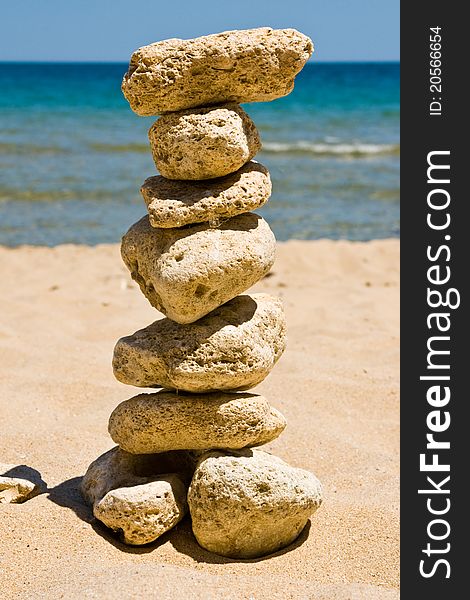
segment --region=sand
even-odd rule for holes
[[[3,598],[88,598],[305,599],[386,599],[398,597],[399,561],[399,446],[398,369],[399,365],[398,240],[387,240],[362,243],[324,241],[312,242],[289,241],[278,245],[278,257],[271,274],[251,289],[283,296],[288,324],[288,348],[268,378],[255,388],[286,416],[288,425],[281,437],[265,447],[294,465],[312,470],[325,485],[325,502],[293,546],[265,559],[241,561],[220,558],[201,549],[194,540],[187,519],[152,545],[140,548],[126,547],[95,520],[78,493],[79,482],[89,463],[113,445],[107,433],[108,416],[117,404],[140,391],[115,381],[110,360],[116,339],[150,323],[158,316],[132,282],[119,257],[119,246],[35,248],[0,249],[0,462],[24,464],[39,472],[49,491],[21,505],[0,505],[0,586]]]

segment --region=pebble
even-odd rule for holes
[[[217,393],[201,395],[180,395],[170,392],[160,392],[152,394],[141,394],[119,404],[110,416],[108,429],[112,439],[125,451],[136,454],[155,453],[181,449],[205,450],[219,448],[237,449],[261,445],[270,442],[281,434],[286,425],[285,419],[280,412],[270,406],[263,396],[244,393],[237,394]]]
[[[257,154],[261,147],[258,131],[252,120],[240,106],[234,103],[212,107],[200,108],[162,115],[149,130],[149,140],[155,165],[162,176],[175,180],[202,180],[221,177],[236,171]]]
[[[211,552],[233,558],[254,558],[275,552],[292,543],[302,531],[311,515],[318,509],[322,501],[322,488],[317,478],[308,471],[292,467],[280,459],[260,450],[245,450],[231,453],[211,452],[200,457],[188,493],[188,501],[193,531],[200,545]]]
[[[196,223],[207,222],[220,222],[228,218],[254,210],[264,205],[271,195],[272,186],[268,170],[258,162],[250,161],[235,173],[216,179],[190,182],[171,180],[161,176],[153,176],[147,179],[141,188],[141,192],[146,203],[151,226],[157,228],[174,228]]]
[[[169,319],[161,319],[127,337],[121,338],[114,349],[113,366],[115,376],[120,382],[140,387],[159,387],[196,393],[219,391],[246,390],[261,382],[269,373],[284,351],[286,344],[286,325],[281,299],[266,294],[240,295],[195,323],[188,325],[181,325]]]
[[[121,253],[124,262],[150,304],[174,321],[184,324],[192,323],[251,287],[269,271],[275,259],[275,238],[266,221],[254,213],[246,213],[230,218],[216,228],[204,223],[177,229],[158,229],[151,226],[147,215],[131,227],[122,240]]]
[[[231,102],[239,103],[268,101],[288,95],[294,87],[294,79],[313,52],[313,42],[306,36],[294,29],[276,29],[262,27],[254,29],[229,31],[187,40],[173,38],[157,42],[140,48],[133,53],[128,70],[124,77],[121,88],[132,109],[139,115],[146,116],[178,111],[189,108]]]

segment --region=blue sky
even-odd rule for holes
[[[0,30],[0,60],[127,61],[135,48],[159,40],[172,37],[188,38],[230,29],[240,29],[263,26],[297,28],[312,38],[316,47],[315,58],[320,61],[369,60],[399,60],[399,0],[231,0],[191,0],[22,0],[18,2],[2,2]]]

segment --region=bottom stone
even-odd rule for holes
[[[115,531],[121,531],[125,543],[135,545],[147,544],[154,541],[180,521],[187,512],[186,487],[194,468],[195,459],[191,453],[182,451],[166,452],[160,454],[132,455],[116,447],[98,458],[91,464],[82,480],[81,491],[86,501],[93,506],[93,512],[96,518]]]
[[[295,541],[309,518],[323,502],[321,484],[314,475],[304,470],[291,467],[282,460],[262,451],[245,450],[231,453],[209,452],[200,457],[188,493],[188,501],[194,535],[201,546],[214,553],[233,558],[254,558],[275,552]]]
[[[124,543],[132,545],[140,545],[152,542],[178,523],[187,512],[186,489],[183,483],[176,474],[161,476],[156,480],[145,484],[111,490],[99,501],[94,506],[93,512],[96,518],[113,530],[121,532]]]

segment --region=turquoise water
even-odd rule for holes
[[[119,91],[125,64],[0,64],[0,243],[5,245],[116,242],[132,223],[145,214],[145,206],[138,191],[145,178],[156,173],[147,142],[147,130],[155,119],[139,117],[132,112]],[[391,63],[309,64],[298,77],[293,94],[273,102],[243,105],[260,130],[264,148],[256,158],[270,169],[274,194],[260,212],[269,222],[278,240],[323,238],[365,240],[399,235],[399,65]]]

